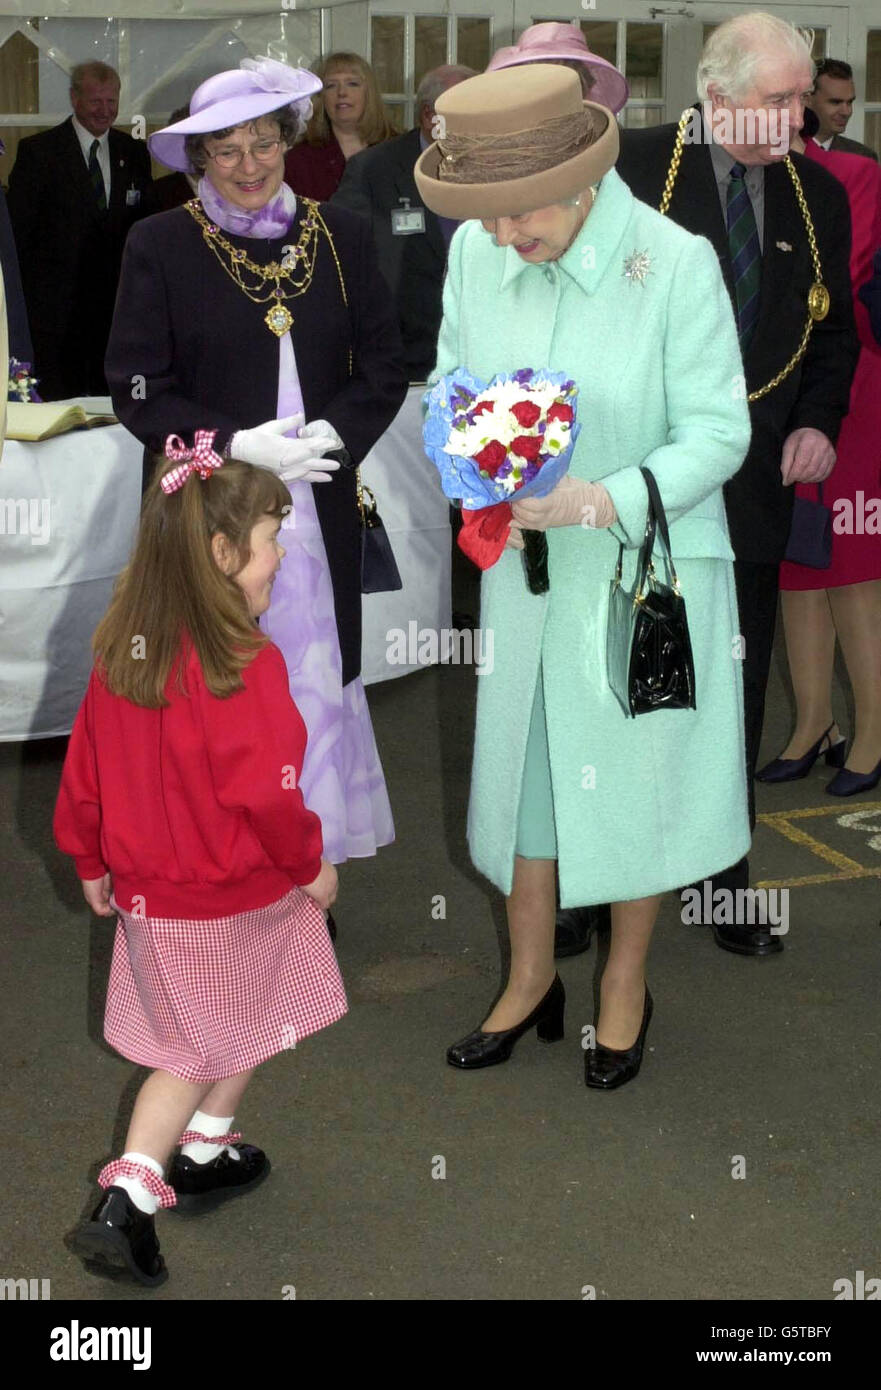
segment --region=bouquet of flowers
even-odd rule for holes
[[[483,569],[495,563],[504,548],[511,521],[510,503],[517,498],[547,495],[566,473],[580,427],[575,422],[576,384],[560,373],[526,367],[512,374],[500,374],[485,384],[463,368],[440,379],[426,395],[427,413],[423,433],[425,452],[438,469],[444,495],[462,505],[464,521],[458,544]],[[541,593],[548,589],[546,539],[543,533],[529,530],[523,532],[527,581],[532,592]]]
[[[37,378],[31,375],[31,367],[29,363],[19,361],[15,356],[9,357],[8,400],[17,403],[40,402],[41,398],[36,392]]]

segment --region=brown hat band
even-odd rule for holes
[[[527,130],[486,135],[448,134],[437,143],[441,157],[437,171],[438,181],[460,184],[486,184],[524,178],[553,168],[573,158],[596,141],[602,132],[597,130],[597,117],[592,111],[585,109],[579,112],[553,118]]]

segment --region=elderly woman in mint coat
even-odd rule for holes
[[[481,627],[494,633],[494,671],[480,678],[467,836],[474,864],[506,896],[512,963],[507,986],[482,1026],[448,1050],[448,1062],[468,1069],[507,1060],[514,1042],[531,1025],[547,1041],[563,1036],[563,990],[553,965],[555,858],[562,906],[612,903],[612,940],[603,978],[595,1049],[585,1053],[587,1085],[609,1090],[636,1075],[652,1005],[643,968],[661,894],[700,879],[745,854],[749,844],[737,610],[722,485],[741,466],[750,433],[735,323],[713,248],[636,200],[611,166],[618,151],[613,119],[585,157],[583,193],[572,197],[571,159],[551,200],[546,170],[530,198],[522,176],[499,191],[498,180],[482,184],[479,163],[482,110],[493,112],[491,130],[498,139],[498,112],[509,104],[514,142],[527,145],[534,111],[562,115],[574,97],[558,85],[578,80],[559,69],[537,64],[467,80],[438,100],[450,138],[461,128],[479,153],[474,190],[433,177],[429,151],[416,167],[422,199],[441,214],[470,216],[452,239],[435,378],[463,366],[483,379],[529,366],[562,371],[577,382],[580,431],[567,477],[546,497],[515,504],[509,546],[482,579]],[[647,493],[639,466],[653,470],[669,521],[672,550],[686,603],[695,665],[696,710],[662,710],[628,719],[608,685],[605,651],[609,589],[621,540],[629,588],[646,521]],[[549,553],[550,592],[534,596],[524,583],[520,531],[546,529]],[[526,91],[523,84],[539,75],[551,95]]]

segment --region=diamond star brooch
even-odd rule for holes
[[[625,259],[623,273],[630,282],[643,284],[648,274],[652,273],[651,268],[651,259],[647,251],[635,251]]]

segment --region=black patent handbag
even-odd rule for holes
[[[672,559],[667,521],[657,484],[648,467],[640,469],[646,483],[649,501],[644,539],[638,555],[634,588],[628,591],[622,583],[623,543],[619,547],[618,560],[610,591],[606,650],[607,672],[610,686],[628,718],[662,709],[696,709],[694,667],[685,603]],[[666,580],[662,580],[654,570],[653,551],[658,533],[662,543]]]
[[[365,594],[402,590],[403,585],[388,536],[376,507],[375,497],[370,488],[362,484],[358,469],[357,480],[357,493],[360,523],[361,553],[360,558],[361,592]],[[370,500],[365,501],[365,493]]]

